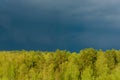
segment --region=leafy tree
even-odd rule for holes
[[[86,68],[86,67],[91,66],[93,68],[94,68],[94,64],[96,60],[96,56],[97,52],[95,49],[91,48],[86,48],[88,49],[81,50],[79,54],[79,64],[80,72]]]
[[[105,57],[105,53],[102,51],[98,51],[97,55],[97,59],[95,63],[96,74],[95,72],[95,74],[97,78],[95,79],[100,80],[104,80],[105,79],[106,80],[106,78],[109,74],[109,70],[107,62],[107,58]]]
[[[113,69],[118,62],[117,63],[116,50],[112,49],[113,50],[107,50],[105,54],[105,55],[107,59],[108,67],[111,69]]]
[[[78,62],[77,58],[78,60],[77,55],[76,53],[73,54],[71,54],[68,58],[68,64],[65,66],[67,66],[64,76],[65,74],[64,79],[65,80],[80,80],[80,74],[79,69]]]

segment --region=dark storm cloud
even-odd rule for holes
[[[119,24],[120,26],[120,14],[119,5],[120,1],[116,0],[98,0],[100,1],[92,0],[62,0],[1,0],[0,3],[0,39],[1,49],[22,49],[20,48],[29,49],[38,49],[40,48],[44,50],[53,50],[59,48],[61,49],[76,50],[87,47],[102,48],[104,49],[109,48],[116,48],[120,47],[119,45],[119,41],[120,39],[118,34],[120,33],[119,29],[120,29]]]

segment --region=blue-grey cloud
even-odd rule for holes
[[[78,50],[82,48],[88,47],[101,48],[105,49],[110,48],[119,48],[119,40],[120,40],[119,36],[120,30],[119,32],[120,26],[119,28],[120,22],[120,14],[119,5],[120,1],[118,0],[102,0],[98,1],[94,0],[64,0],[9,0],[1,0],[0,3],[0,44],[1,44],[0,48],[3,49],[33,49],[54,50],[58,48],[63,49],[74,50]]]

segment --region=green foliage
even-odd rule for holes
[[[119,77],[120,71],[120,50],[115,50],[115,49],[104,51],[100,50],[96,50],[92,48],[87,48],[83,50],[82,50],[78,53],[74,52],[72,53],[68,51],[62,50],[56,50],[55,52],[51,52],[33,51],[24,51],[26,50],[20,51],[0,51],[0,80],[120,80],[120,75]]]
[[[82,75],[82,80],[94,80],[93,69],[92,70],[91,66],[86,67],[83,71],[81,77]]]

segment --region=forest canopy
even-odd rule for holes
[[[84,49],[79,52],[71,52],[64,50],[57,50],[53,52],[41,51],[24,51],[26,50],[18,51],[0,51],[0,80],[120,80],[120,75],[119,77],[120,71],[120,50],[115,50],[115,49],[103,51],[101,50],[96,50],[92,48],[88,48]]]

